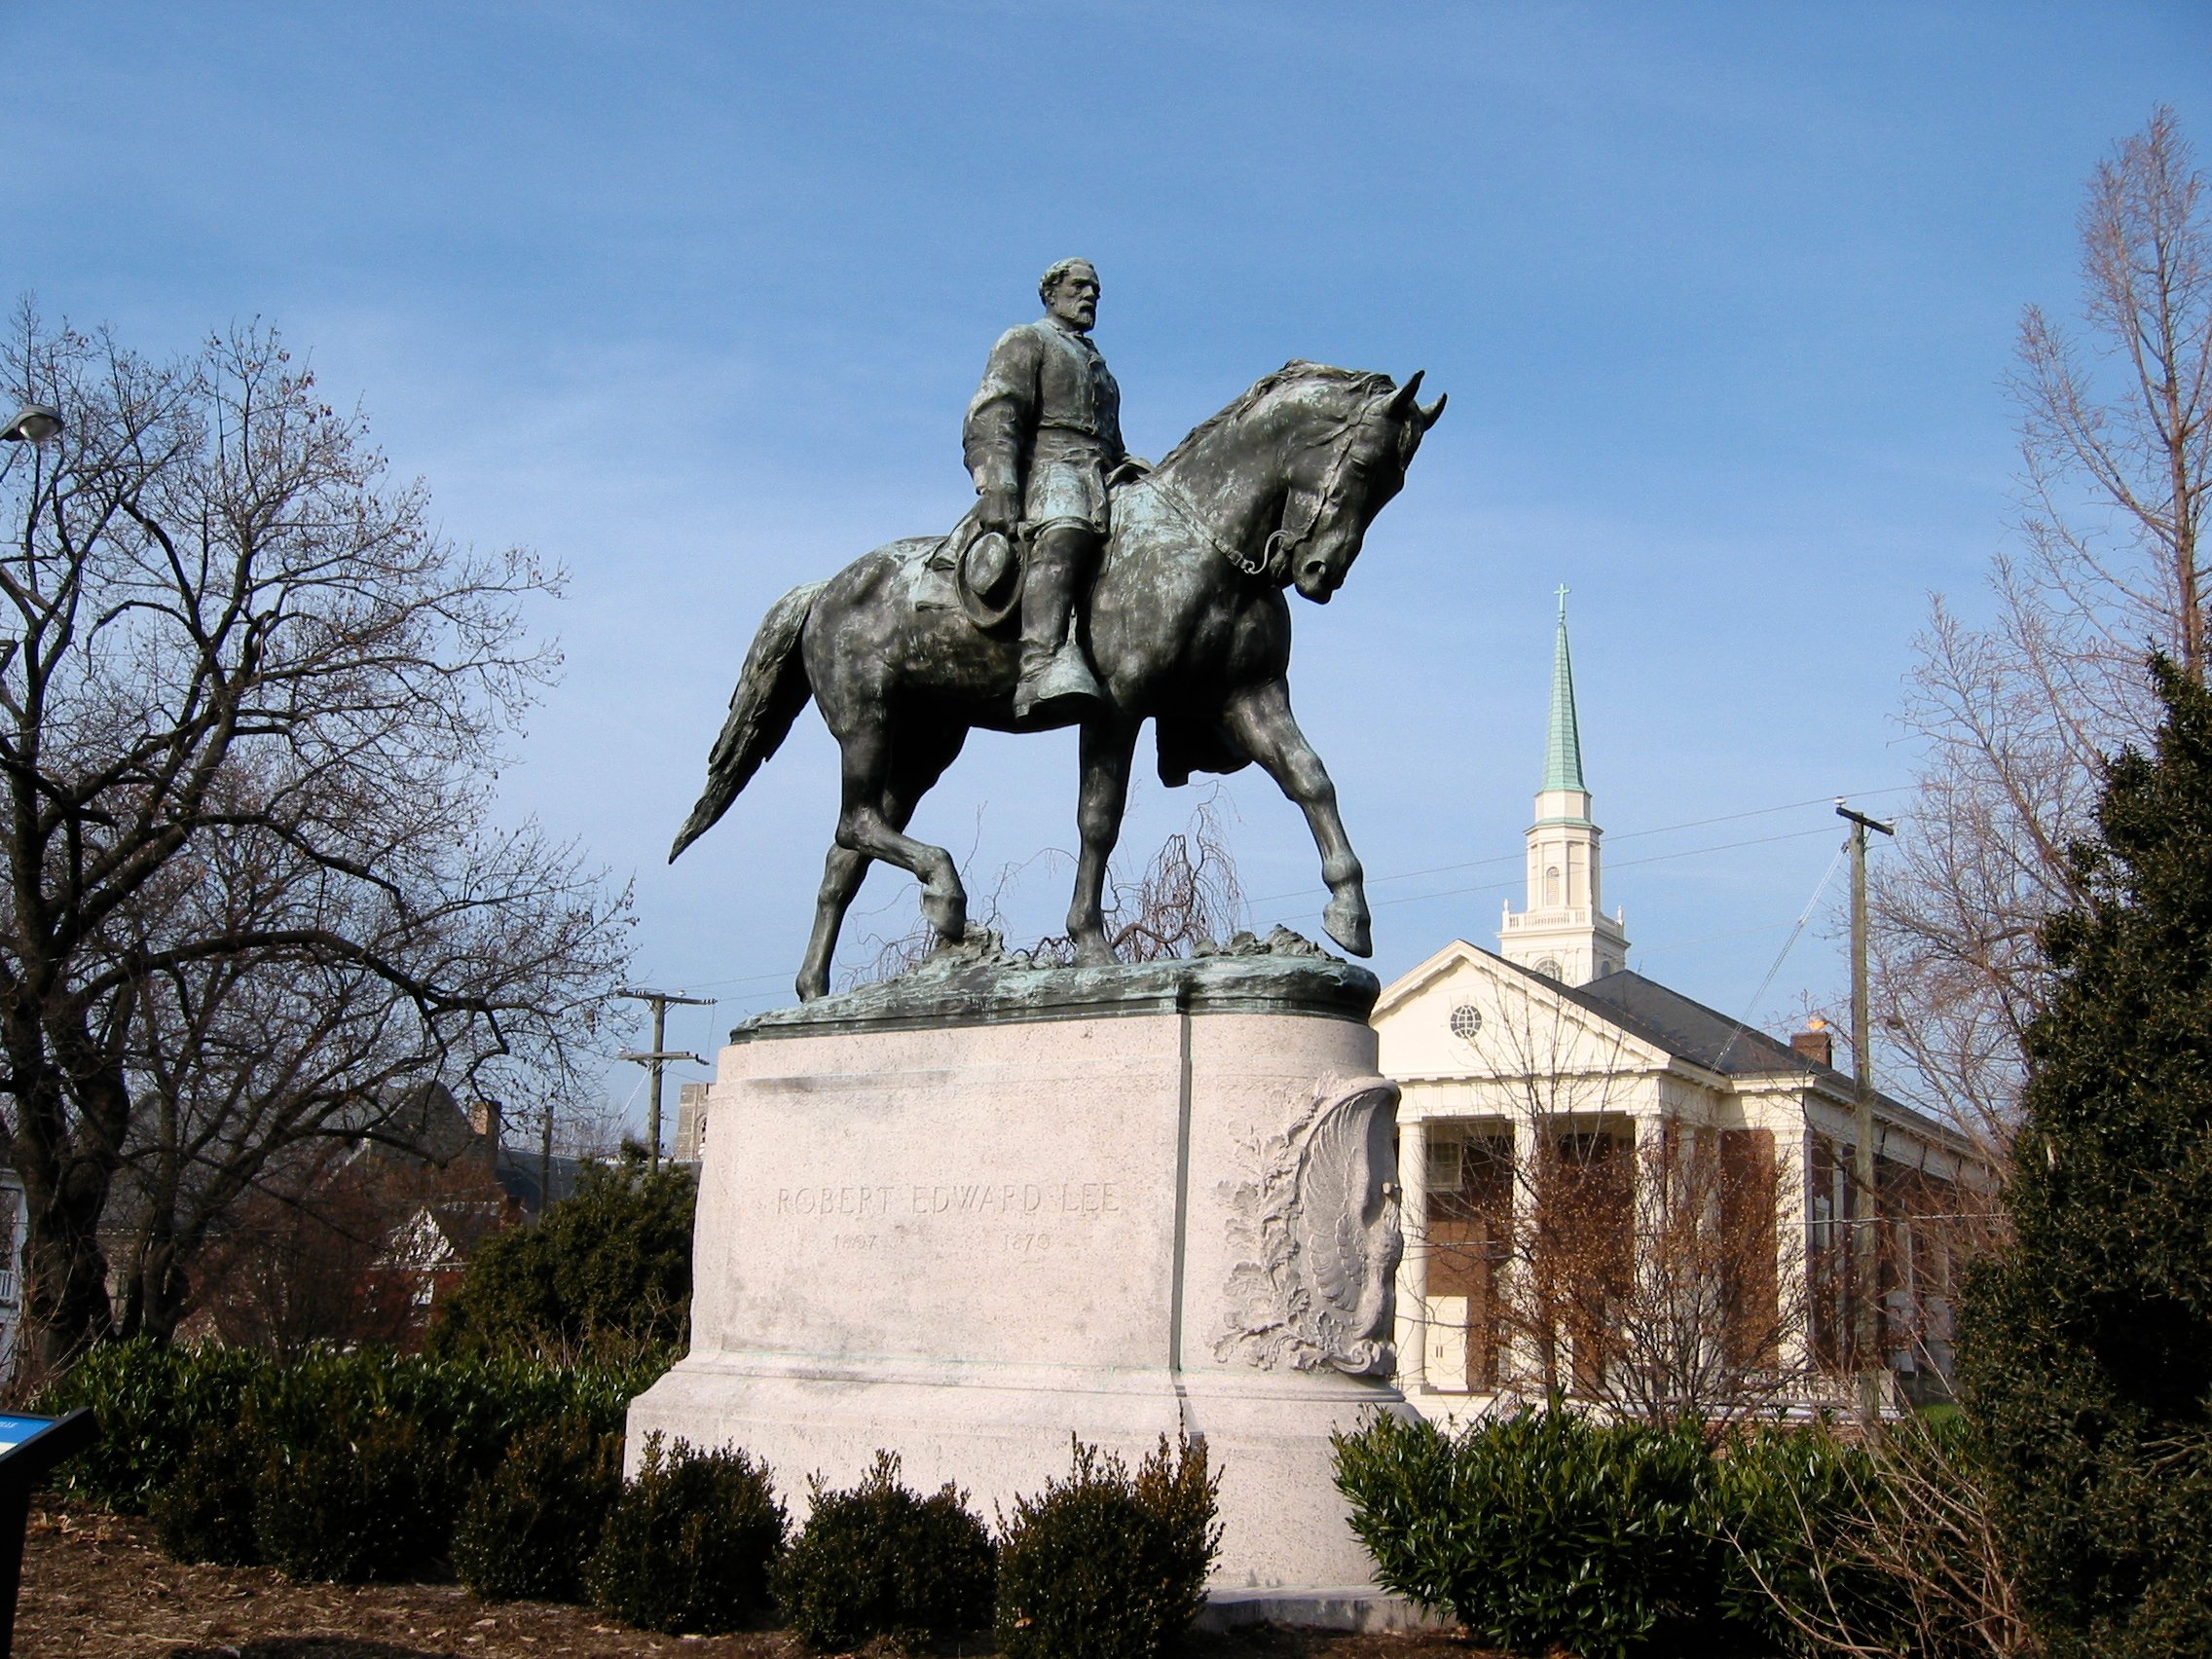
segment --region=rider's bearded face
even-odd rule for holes
[[[1086,331],[1094,326],[1100,286],[1095,273],[1088,266],[1078,265],[1061,277],[1051,291],[1047,304],[1051,314],[1067,326]]]

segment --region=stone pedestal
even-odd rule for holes
[[[1221,1477],[1222,1586],[1351,1586],[1372,1576],[1332,1483],[1329,1431],[1405,1405],[1390,1380],[1390,1285],[1398,1253],[1393,1086],[1374,1075],[1373,976],[1318,954],[1254,954],[1085,972],[942,958],[893,984],[763,1016],[734,1031],[707,1103],[690,1354],[631,1406],[629,1451],[635,1462],[646,1432],[745,1449],[767,1461],[797,1510],[810,1473],[850,1485],[881,1447],[901,1453],[909,1486],[961,1485],[985,1516],[1068,1470],[1071,1434],[1137,1460],[1164,1434],[1201,1436]]]

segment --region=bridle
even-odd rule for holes
[[[1154,472],[1146,480],[1226,562],[1245,576],[1288,581],[1298,549],[1310,539],[1326,511],[1343,498],[1352,446],[1379,404],[1391,394],[1384,393],[1371,399],[1357,413],[1346,418],[1328,441],[1331,446],[1329,465],[1321,486],[1294,528],[1291,515],[1299,507],[1299,492],[1290,490],[1281,524],[1268,535],[1256,557],[1222,540],[1196,503],[1175,483]]]
[[[1328,470],[1302,522],[1293,531],[1290,518],[1298,505],[1298,491],[1290,489],[1281,524],[1267,538],[1256,560],[1248,561],[1233,552],[1231,563],[1247,575],[1257,576],[1272,571],[1280,571],[1286,579],[1295,567],[1296,551],[1310,539],[1325,511],[1341,501],[1353,442],[1366,425],[1377,403],[1390,395],[1385,393],[1371,399],[1357,414],[1346,418],[1334,440]]]

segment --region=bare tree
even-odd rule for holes
[[[193,1309],[179,1335],[206,1333],[229,1345],[251,1346],[288,1358],[315,1343],[402,1345],[419,1333],[424,1318],[409,1278],[383,1266],[394,1228],[416,1209],[445,1197],[481,1200],[498,1193],[481,1165],[440,1168],[412,1160],[390,1161],[339,1156],[321,1158],[284,1181],[269,1175],[223,1218],[221,1231],[195,1259]]]
[[[494,825],[491,793],[504,740],[555,660],[522,630],[520,603],[556,585],[522,552],[479,556],[436,535],[423,487],[391,484],[360,416],[336,413],[268,329],[240,328],[176,364],[152,364],[110,339],[45,327],[26,306],[0,354],[13,386],[62,410],[66,427],[52,444],[13,446],[0,478],[0,614],[12,635],[0,680],[0,851],[8,880],[0,925],[0,1052],[7,1133],[28,1198],[27,1311],[49,1364],[111,1329],[169,1332],[191,1303],[191,1263],[258,1185],[286,1179],[318,1140],[387,1135],[390,1107],[424,1077],[504,1097],[566,1089],[623,959],[626,899],[610,899],[572,848]]]
[[[1902,1652],[1924,1659],[2040,1659],[2046,1649],[2022,1613],[2017,1583],[1995,1524],[1996,1508],[1982,1465],[1948,1429],[1911,1415],[1870,1430],[1860,1443],[1861,1456],[1840,1458],[1834,1467],[1839,1489],[1815,1512],[1800,1504],[1791,1554],[1804,1566],[1807,1585],[1785,1586],[1769,1579],[1755,1551],[1741,1557],[1807,1651],[1849,1659],[1893,1659]]]
[[[1198,798],[1186,829],[1169,834],[1137,880],[1128,883],[1110,870],[1105,914],[1107,935],[1119,959],[1130,962],[1167,960],[1196,953],[1230,938],[1244,923],[1244,897],[1227,836],[1225,801],[1218,788]],[[916,967],[938,947],[937,931],[917,918],[914,927],[894,939],[869,938],[875,953],[844,978],[844,989],[883,982]],[[1073,863],[1068,854],[1055,849],[1002,867],[986,896],[971,901],[972,930],[1002,937],[1008,929],[1002,912],[1010,890],[1039,862]],[[1050,936],[1023,948],[1040,962],[1073,963],[1072,943],[1063,936]],[[964,886],[977,890],[963,863]]]
[[[1797,1198],[1796,1149],[1766,1128],[1707,1123],[1687,1114],[1656,1111],[1657,1086],[1626,1057],[1624,1036],[1581,1018],[1568,1000],[1534,984],[1502,990],[1482,1027],[1491,1108],[1431,1148],[1426,1213],[1414,1246],[1425,1254],[1429,1295],[1463,1305],[1469,1385],[1512,1399],[1577,1398],[1648,1421],[1688,1414],[1718,1421],[1769,1411],[1813,1391],[1807,1275],[1784,1224]]]
[[[2045,995],[2037,929],[2046,914],[2082,901],[2067,848],[2090,830],[2106,759],[2125,745],[2147,743],[2158,714],[2144,664],[2154,647],[2201,680],[2207,668],[2206,591],[2198,538],[2212,479],[2212,196],[2171,111],[2162,107],[2095,170],[2081,218],[2085,332],[2072,336],[2035,306],[2025,311],[2010,391],[2019,413],[2023,476],[2020,546],[1993,566],[1994,619],[1975,627],[1937,597],[1913,669],[1902,723],[1926,745],[1910,830],[1876,879],[1872,906],[1887,1034],[1915,1077],[1919,1094],[2000,1153],[2009,1143],[2021,1079],[2021,1035]]]

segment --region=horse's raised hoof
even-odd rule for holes
[[[1332,940],[1354,956],[1365,957],[1372,955],[1371,918],[1362,900],[1333,899],[1323,911],[1323,927]]]
[[[957,944],[965,941],[967,931],[966,902],[964,894],[957,892],[947,895],[933,894],[925,890],[919,904],[921,916],[936,932],[941,944]]]

